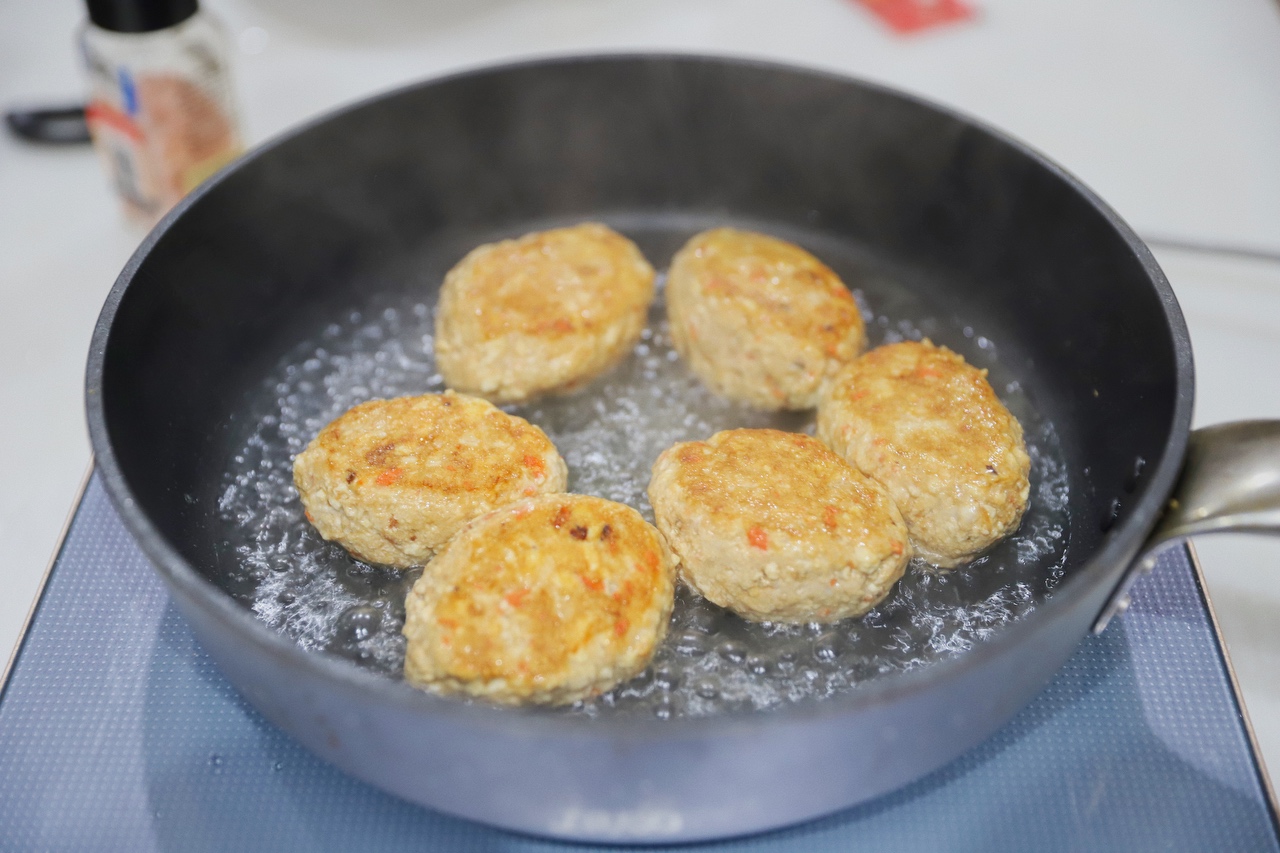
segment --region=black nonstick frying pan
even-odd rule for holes
[[[1177,481],[1189,440],[1194,375],[1187,332],[1172,292],[1146,247],[1091,191],[1036,152],[964,117],[883,88],[809,71],[718,58],[646,56],[556,60],[477,71],[402,90],[337,113],[252,153],[195,192],[146,239],[111,291],[93,339],[87,377],[88,418],[98,464],[111,495],[206,649],[252,704],[309,748],[360,778],[432,808],[532,833],[579,840],[678,841],[730,836],[793,823],[871,798],[933,770],[988,736],[1039,690],[1118,595]],[[308,532],[287,489],[288,453],[345,405],[374,395],[433,391],[428,319],[443,272],[479,242],[587,219],[607,222],[632,237],[660,270],[687,236],[717,224],[747,225],[798,241],[829,262],[865,301],[874,343],[925,334],[985,367],[1027,425],[1038,460],[1026,534],[976,566],[945,575],[915,566],[895,598],[863,621],[780,636],[781,652],[734,620],[685,600],[666,653],[690,678],[743,643],[761,646],[737,657],[759,684],[809,684],[808,691],[712,703],[715,686],[681,694],[670,671],[653,670],[617,700],[569,710],[508,709],[431,697],[394,678],[397,578],[355,564]],[[641,494],[602,475],[651,450],[609,412],[619,390],[606,379],[576,397],[521,411],[577,441],[612,446],[614,457],[567,454],[580,486]],[[660,310],[644,346],[622,370],[628,383],[665,382],[633,416],[688,409],[674,427],[694,432],[757,416],[706,400],[663,358]],[[1198,516],[1202,528],[1240,521],[1223,502]],[[302,623],[299,596],[333,619]],[[1275,438],[1271,426],[1253,426],[1245,437]],[[278,581],[300,571],[297,588]]]

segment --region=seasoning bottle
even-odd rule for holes
[[[186,193],[242,151],[228,71],[229,43],[219,23],[198,8],[197,0],[86,0],[89,18],[81,32],[80,43],[90,86],[85,121],[129,218],[149,228]]]

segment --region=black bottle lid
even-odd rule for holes
[[[144,33],[163,29],[179,24],[192,16],[198,9],[198,0],[86,0],[90,21],[99,28],[120,33]]]

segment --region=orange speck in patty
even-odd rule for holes
[[[624,636],[627,632],[629,628],[629,621],[625,618],[620,617],[616,620],[614,628],[615,634],[620,637]]]
[[[313,524],[315,523],[314,518],[309,510],[304,510],[304,514],[307,520]]]
[[[592,591],[598,592],[603,589],[603,580],[599,578],[594,578],[584,574],[580,574],[579,576],[585,586]]]
[[[397,482],[403,475],[403,469],[397,467],[393,467],[380,472],[376,478],[375,482],[380,486],[390,486]]]
[[[899,556],[903,554],[905,549],[904,543],[900,541],[894,540],[891,545],[891,549],[894,554]]]
[[[828,505],[824,508],[823,517],[823,524],[829,529],[833,530],[837,529],[838,510],[834,505]]]
[[[915,373],[918,377],[925,378],[937,378],[941,376],[940,372],[933,368],[926,366],[921,366],[916,369]]]
[[[718,276],[710,279],[704,285],[704,292],[708,295],[729,295],[733,293],[735,289],[733,285],[727,280]]]
[[[747,530],[747,538],[750,545],[755,548],[762,550],[767,550],[769,545],[767,532],[762,528],[758,526],[754,526]]]
[[[659,564],[658,554],[652,550],[647,550],[643,556],[644,564],[644,568],[650,573],[656,572]]]
[[[528,588],[522,588],[508,593],[504,598],[511,607],[519,609],[522,605],[523,601],[530,591]]]
[[[545,475],[545,462],[542,457],[535,454],[525,454],[523,458],[523,463],[535,476],[540,477]]]
[[[570,319],[562,317],[538,322],[531,324],[530,330],[535,334],[557,333],[560,334],[570,333],[574,330],[574,326]]]

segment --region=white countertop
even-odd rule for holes
[[[441,0],[205,0],[227,25],[236,47],[236,82],[249,139],[258,142],[334,106],[423,77],[502,60],[578,52],[660,50],[753,56],[831,70],[884,82],[960,109],[1027,141],[1078,175],[1147,238],[1257,248],[1280,256],[1280,5],[1274,0],[1059,0],[977,0],[977,20],[905,38],[893,34],[851,0]],[[0,428],[0,532],[9,556],[0,566],[0,649],[16,640],[89,459],[81,403],[82,362],[101,301],[141,235],[124,227],[92,151],[33,148],[0,134]],[[1193,339],[1198,373],[1197,425],[1249,417],[1280,417],[1280,261],[1182,250],[1153,245],[1184,309]],[[1253,719],[1271,767],[1280,767],[1280,540],[1226,536],[1197,543]],[[0,7],[0,107],[75,102],[82,89],[72,33],[83,15],[78,0],[11,0]]]

